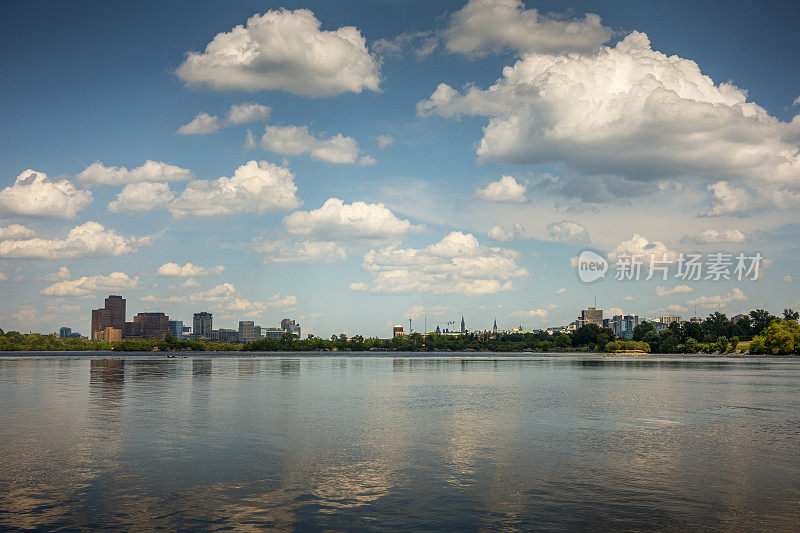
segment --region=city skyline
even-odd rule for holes
[[[797,285],[800,184],[800,73],[791,67],[800,47],[791,23],[800,8],[760,9],[745,3],[651,5],[463,0],[434,2],[373,3],[276,2],[198,3],[190,11],[159,4],[4,5],[2,44],[19,52],[3,57],[0,146],[0,329],[51,332],[65,325],[85,334],[98,299],[125,293],[129,308],[188,320],[196,312],[212,309],[216,327],[234,327],[240,320],[273,325],[292,315],[306,332],[323,337],[341,333],[387,336],[393,325],[426,320],[430,331],[466,314],[472,324],[544,328],[568,323],[594,302],[609,315],[688,316],[800,307]],[[675,262],[680,253],[763,255],[764,263],[757,280],[615,280],[613,274],[589,284],[580,281],[573,260],[586,249],[613,263],[625,254],[658,253]],[[214,66],[236,44],[233,34],[244,36],[260,59]],[[307,53],[310,42],[323,42],[334,73]],[[284,59],[269,55],[280,44],[288,51]]]

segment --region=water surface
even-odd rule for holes
[[[379,530],[416,529],[464,531],[497,528],[512,530],[626,529],[631,530],[796,530],[800,521],[800,361],[790,358],[712,358],[708,357],[632,358],[585,356],[560,357],[445,354],[436,357],[396,354],[379,357],[303,357],[290,354],[243,358],[196,355],[184,360],[138,355],[112,360],[112,354],[81,357],[61,356],[0,357],[0,529],[33,528],[44,530],[102,528],[211,530],[226,529]]]

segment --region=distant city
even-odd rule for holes
[[[127,321],[126,308],[126,299],[119,295],[109,295],[105,300],[104,307],[92,310],[91,317],[90,339],[116,342],[125,339],[137,339],[164,338],[169,335],[178,340],[197,340],[202,339],[232,343],[244,343],[264,339],[280,340],[288,333],[299,338],[301,334],[301,327],[295,320],[287,318],[282,319],[279,327],[263,327],[251,321],[239,321],[237,329],[213,329],[213,314],[206,311],[194,313],[191,327],[185,326],[183,320],[170,320],[169,316],[161,312],[141,312],[133,316],[133,321]],[[81,333],[73,332],[70,327],[60,327],[59,334],[60,338],[82,338]]]
[[[170,320],[169,316],[161,312],[141,312],[136,314],[131,322],[126,319],[126,299],[119,295],[110,295],[105,299],[104,307],[92,310],[90,339],[112,342],[128,339],[165,338],[168,334],[179,340],[209,340],[230,343],[245,343],[263,339],[281,340],[287,333],[301,339],[301,325],[291,318],[281,319],[279,327],[263,327],[251,321],[239,321],[237,329],[213,329],[213,313],[206,311],[194,313],[191,326],[186,326],[182,320]],[[656,332],[666,331],[670,324],[700,323],[704,320],[696,315],[684,321],[681,315],[670,314],[652,318],[640,318],[637,314],[617,315],[605,318],[602,308],[589,307],[580,311],[576,320],[565,325],[543,328],[526,328],[522,325],[508,329],[499,329],[496,319],[490,329],[468,329],[463,315],[460,322],[448,321],[444,330],[438,324],[435,329],[430,331],[423,327],[423,334],[454,336],[470,334],[483,335],[538,333],[558,334],[571,333],[588,324],[611,330],[617,338],[631,339],[635,328],[641,323],[650,322]],[[402,325],[392,326],[392,338],[417,332],[413,327],[413,320],[409,319],[409,330]],[[87,338],[80,333],[74,332],[70,327],[64,326],[59,329],[59,338]],[[748,315],[738,314],[729,319],[734,324]]]

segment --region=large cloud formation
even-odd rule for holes
[[[139,276],[131,277],[122,272],[113,272],[107,276],[99,275],[81,277],[75,280],[68,280],[56,282],[42,290],[41,294],[49,296],[88,296],[100,291],[118,291],[128,289],[135,289],[139,288]]]
[[[304,9],[293,11],[282,9],[252,16],[244,26],[238,25],[230,31],[217,34],[202,52],[189,52],[185,61],[177,70],[177,75],[191,85],[203,85],[216,90],[282,90],[303,96],[320,97],[349,92],[359,93],[365,90],[379,91],[380,63],[367,49],[365,39],[357,28],[348,26],[332,31],[320,30],[321,23],[310,10]]]
[[[337,198],[330,198],[318,209],[307,211],[297,211],[284,218],[283,223],[289,233],[319,237],[326,237],[338,240],[367,239],[397,237],[418,229],[410,221],[399,219],[382,203],[372,204],[359,201],[348,204]]]
[[[490,294],[514,289],[512,278],[527,276],[527,271],[516,264],[519,253],[513,250],[481,246],[473,235],[453,231],[438,242],[421,249],[390,246],[367,252],[364,257],[363,268],[373,276],[371,283],[357,282],[350,285],[351,290],[365,290],[384,293],[415,292],[435,294],[457,293],[471,295]]]
[[[77,213],[91,203],[93,198],[90,191],[78,190],[73,183],[67,180],[50,181],[45,174],[29,169],[18,175],[14,184],[0,191],[0,214],[11,214],[31,216],[62,218],[74,218]]]
[[[449,52],[480,56],[506,49],[529,52],[561,52],[565,51],[590,52],[608,40],[613,32],[602,25],[600,17],[594,14],[586,14],[583,18],[571,19],[550,15],[542,15],[535,9],[526,9],[521,0],[470,0],[463,8],[453,13],[448,26],[444,32],[446,47]]]
[[[647,35],[634,31],[613,47],[604,47],[593,54],[566,54],[526,53],[512,66],[504,68],[502,78],[486,90],[471,86],[461,92],[441,83],[429,99],[418,103],[418,114],[448,116],[473,115],[490,117],[476,151],[480,160],[517,164],[565,163],[565,173],[587,176],[614,176],[624,179],[643,181],[692,177],[715,181],[770,183],[775,188],[797,188],[800,181],[800,115],[789,124],[769,115],[762,107],[747,101],[747,92],[729,83],[716,84],[693,61],[652,50]]]
[[[169,205],[169,210],[175,218],[184,218],[194,216],[218,216],[242,213],[261,213],[290,210],[299,207],[300,203],[296,195],[297,188],[294,182],[294,175],[286,168],[264,161],[250,161],[236,169],[233,177],[221,177],[216,180],[196,180],[188,183],[184,191]]]
[[[108,256],[118,256],[133,253],[138,247],[151,245],[151,239],[147,237],[139,238],[122,236],[111,229],[107,229],[99,223],[90,221],[71,229],[65,239],[44,239],[40,238],[22,239],[15,239],[0,241],[0,257],[9,258],[42,258],[51,259]]]

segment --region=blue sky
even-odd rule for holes
[[[255,2],[135,3],[19,3],[2,5],[0,104],[0,328],[51,332],[66,324],[86,334],[91,311],[110,292],[127,296],[129,313],[158,310],[188,322],[199,309],[215,312],[215,327],[235,327],[239,319],[274,327],[284,316],[299,319],[306,333],[388,335],[391,324],[427,318],[429,329],[465,315],[469,327],[544,326],[565,324],[596,297],[600,308],[645,316],[705,314],[719,308],[730,315],[763,306],[775,311],[798,306],[798,203],[800,199],[800,72],[794,68],[800,45],[793,23],[800,9],[792,3],[644,2],[390,1],[368,2]],[[591,285],[580,282],[570,260],[587,248],[613,259],[625,253],[665,253],[673,261],[681,252],[762,254],[767,260],[757,281],[614,281],[613,272]]]

